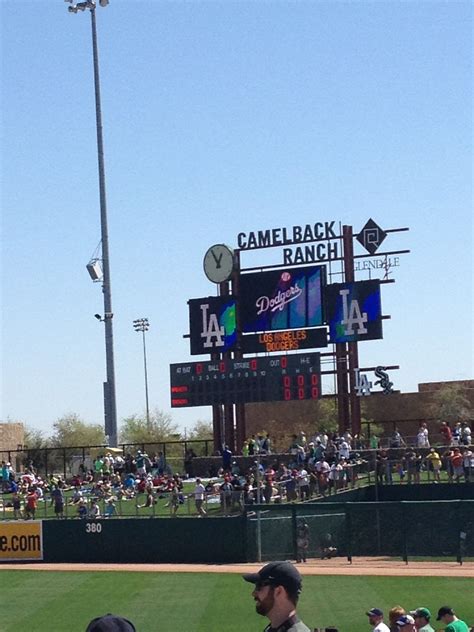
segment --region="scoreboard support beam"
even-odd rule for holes
[[[237,348],[233,355],[237,359],[243,358],[242,339],[242,330],[240,310],[240,302],[238,299],[240,291],[240,251],[234,251],[234,269],[231,281],[231,289],[232,295],[236,297],[236,318],[237,340]],[[235,426],[236,430],[235,437],[235,448],[237,452],[241,453],[244,442],[246,439],[246,417],[245,404],[235,404]]]
[[[359,368],[358,353],[358,342],[350,342],[347,344],[348,350],[349,390],[350,412],[350,424],[352,435],[359,435],[361,431],[361,412],[360,397],[357,397],[355,381],[355,369]],[[345,275],[345,283],[351,283],[355,281],[354,264],[353,235],[352,226],[344,225],[343,230],[344,261]]]

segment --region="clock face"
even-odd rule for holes
[[[223,244],[216,244],[208,249],[204,257],[203,265],[205,274],[210,281],[214,283],[220,283],[229,280],[232,274],[234,265],[234,258],[233,251],[227,246]]]

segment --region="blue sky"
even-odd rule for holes
[[[472,10],[471,2],[172,2],[111,0],[107,9],[97,8],[112,282],[118,419],[145,409],[141,338],[132,328],[134,318],[148,317],[152,326],[147,334],[150,404],[169,413],[169,363],[189,360],[187,300],[216,293],[201,271],[206,248],[221,241],[235,247],[238,232],[334,220],[352,225],[357,233],[371,216],[382,228],[409,227],[411,232],[389,235],[386,249],[412,249],[393,273],[397,283],[383,286],[384,340],[359,344],[360,365],[400,364],[392,376],[396,388],[413,392],[419,382],[472,378]],[[2,279],[1,290],[2,406],[0,417],[49,431],[55,419],[73,411],[89,422],[103,422],[102,383],[105,378],[104,331],[93,315],[104,311],[100,286],[91,282],[85,268],[100,239],[99,207],[90,21],[88,13],[69,14],[65,2],[0,2],[2,53]],[[244,266],[282,263],[281,249],[242,254]],[[173,418],[182,429],[210,416],[209,408],[173,410]]]

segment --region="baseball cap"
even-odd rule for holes
[[[383,612],[381,609],[377,608],[373,608],[366,612],[367,617],[368,616],[383,616]]]
[[[431,617],[431,613],[430,610],[424,607],[421,607],[409,612],[411,613],[408,613],[414,617],[422,617],[427,619],[428,621]]]
[[[399,626],[403,626],[409,624],[413,624],[415,623],[414,618],[410,615],[403,615],[396,621],[396,625]]]
[[[438,610],[437,621],[441,620],[441,618],[445,615],[449,614],[450,615],[454,615],[455,613],[453,609],[451,607],[447,606],[443,606]]]
[[[294,565],[287,561],[276,561],[270,563],[263,567],[256,573],[244,574],[243,579],[248,582],[256,584],[263,583],[276,586],[281,585],[291,591],[300,592],[302,587],[302,579],[300,574]]]
[[[111,614],[106,614],[106,615],[93,619],[89,624],[85,632],[136,632],[135,626],[127,619]]]

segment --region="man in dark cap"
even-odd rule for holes
[[[390,632],[389,627],[384,623],[383,618],[384,620],[384,615],[382,610],[378,608],[373,608],[366,612],[366,614],[369,618],[369,624],[373,626],[373,632]]]
[[[276,561],[268,564],[257,572],[243,575],[243,579],[255,585],[252,594],[256,603],[256,610],[258,614],[265,616],[270,620],[270,624],[265,628],[265,632],[310,632],[308,627],[299,619],[296,613],[296,607],[302,588],[302,580],[300,574],[293,564],[287,561]]]
[[[85,632],[136,632],[135,626],[127,619],[112,614],[109,614],[93,619],[89,624]]]
[[[454,611],[451,607],[447,606],[442,606],[438,612],[437,621],[441,621],[447,626],[444,628],[445,632],[469,632],[468,625],[463,621],[457,618]]]

